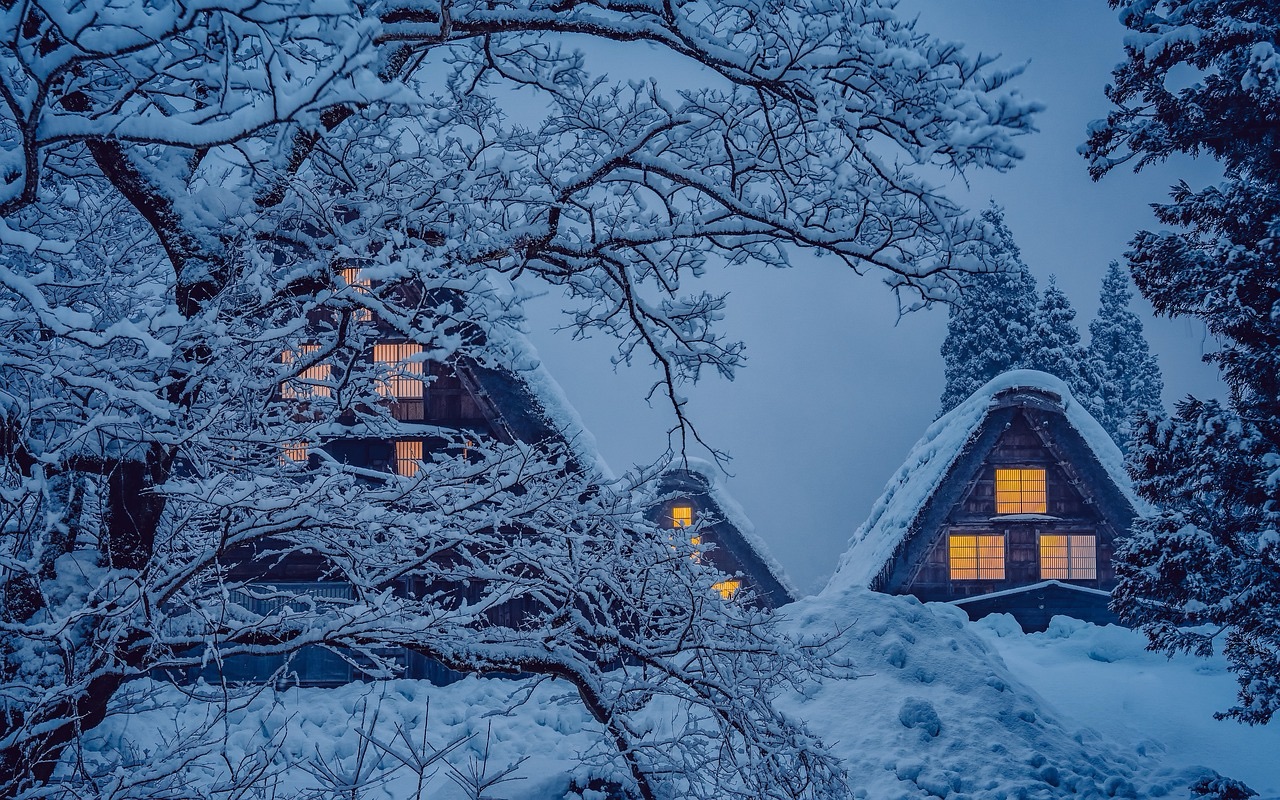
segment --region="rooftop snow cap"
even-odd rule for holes
[[[1103,470],[1133,509],[1141,514],[1149,506],[1136,495],[1124,466],[1124,457],[1105,430],[1073,396],[1062,379],[1035,370],[1015,370],[998,375],[946,415],[935,421],[913,448],[905,462],[887,484],[865,523],[855,531],[836,571],[821,594],[838,593],[855,586],[865,588],[874,584],[918,525],[921,514],[959,458],[965,454],[991,412],[1010,405],[1030,404],[1047,411],[1060,413],[1084,441]]]

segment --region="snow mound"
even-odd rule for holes
[[[855,587],[802,600],[783,609],[795,633],[811,637],[829,636],[836,625],[843,629],[838,640],[854,678],[826,679],[801,695],[782,699],[786,712],[803,720],[843,759],[858,797],[895,800],[913,798],[1032,798],[1185,797],[1190,783],[1211,773],[1209,769],[1168,764],[1154,747],[1147,753],[1127,748],[1059,713],[1008,668],[991,641],[1011,630],[998,622],[988,629],[992,638],[982,635],[961,610],[945,604],[921,604],[913,598],[883,595]],[[1075,656],[1063,669],[1068,670],[1084,656]],[[1104,634],[1096,644],[1108,653]]]

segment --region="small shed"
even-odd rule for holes
[[[1060,379],[1038,371],[1018,370],[997,377],[928,429],[853,537],[831,584],[859,584],[885,593],[913,595],[924,601],[947,601],[964,609],[973,620],[997,612],[1011,613],[1026,630],[1043,630],[1052,616],[1059,613],[1098,623],[1117,622],[1108,608],[1110,590],[1116,585],[1112,557],[1117,539],[1127,535],[1142,503],[1133,492],[1119,449]]]

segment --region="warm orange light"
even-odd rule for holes
[[[398,474],[407,477],[414,477],[418,471],[419,463],[423,457],[423,443],[419,440],[395,440],[395,469]]]
[[[684,505],[673,506],[671,511],[672,519],[672,527],[677,528],[690,527],[693,523],[693,510],[692,506]]]
[[[340,272],[342,279],[359,294],[370,295],[371,280],[362,276],[362,270],[355,268],[342,268]],[[359,309],[353,314],[358,321],[366,322],[372,320],[372,312],[368,309]]]
[[[1004,539],[1003,534],[991,535],[974,535],[954,534],[949,537],[949,550],[950,576],[952,580],[1003,580],[1005,576]]]
[[[1045,473],[1044,468],[997,468],[995,472],[996,514],[1043,513],[1047,512]]]
[[[1091,534],[1042,534],[1039,539],[1040,559],[1040,574],[1042,579],[1067,579],[1089,580],[1097,578],[1097,557],[1096,536]]]
[[[307,460],[309,451],[305,441],[286,444],[283,451],[285,458],[294,462],[303,462]]]
[[[413,358],[423,352],[422,346],[415,343],[394,343],[374,345],[373,356],[375,362],[392,365],[392,373],[385,382],[377,386],[380,394],[398,399],[422,399],[424,392],[423,374],[424,362]]]
[[[728,579],[714,584],[712,588],[716,590],[724,600],[729,600],[734,597],[741,587],[741,581],[737,579]]]
[[[330,379],[332,365],[321,363],[302,370],[295,379],[281,383],[281,396],[286,399],[304,399],[310,397],[328,397],[332,394],[328,385],[318,385]],[[293,364],[296,356],[292,350],[284,350],[280,356],[283,364]],[[300,347],[302,355],[319,351],[319,345],[311,344]]]

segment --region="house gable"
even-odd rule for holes
[[[1135,514],[1135,503],[1117,449],[1057,379],[1042,373],[1023,371],[999,377],[931,428],[889,486],[867,523],[860,528],[831,585],[838,586],[861,578],[870,589],[897,594],[911,594],[925,601],[954,601],[1000,594],[999,602],[965,604],[971,613],[990,605],[1003,608],[1030,603],[1037,613],[1074,594],[1014,591],[1044,581],[1106,593],[1116,583],[1111,565],[1116,538],[1127,534]],[[1066,607],[1044,613],[1073,613]],[[1100,603],[1092,595],[1087,606]]]

